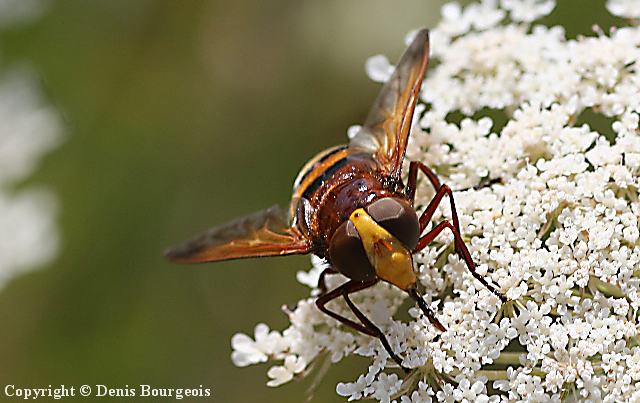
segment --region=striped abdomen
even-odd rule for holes
[[[380,166],[369,151],[361,148],[345,146],[338,146],[323,151],[310,160],[300,172],[294,183],[291,211],[296,226],[303,232],[309,235],[316,245],[315,253],[324,256],[333,232],[356,209],[367,205],[377,198],[393,193],[385,187],[386,180],[380,173]]]

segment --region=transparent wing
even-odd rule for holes
[[[170,260],[179,263],[200,263],[242,258],[299,254],[309,253],[311,249],[311,242],[296,230],[288,225],[285,211],[278,206],[269,208],[210,229],[203,234],[182,244],[168,250],[165,255]]]
[[[414,111],[429,60],[429,35],[428,30],[424,29],[418,32],[413,41],[401,57],[391,77],[383,87],[367,117],[361,130],[351,139],[351,145],[375,149],[376,158],[391,176],[399,176],[406,148]]]

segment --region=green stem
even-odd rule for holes
[[[593,299],[593,295],[589,292],[583,288],[574,288],[570,291],[572,291],[572,295],[578,297],[582,299],[586,298]]]
[[[486,377],[488,381],[503,380],[504,380],[508,379],[508,375],[506,370],[480,370],[475,373],[475,374],[481,376]]]
[[[626,297],[625,293],[617,286],[603,281],[596,277],[592,275],[589,279],[588,287],[591,289],[595,289],[599,291],[605,295],[609,297],[620,298]]]
[[[568,401],[569,397],[573,393],[575,385],[571,383],[565,383],[562,388],[562,391],[560,396],[561,402],[563,402]]]
[[[494,365],[520,365],[520,357],[524,352],[502,352],[493,362]]]

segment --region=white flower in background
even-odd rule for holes
[[[0,186],[9,187],[14,183],[23,179],[32,173],[37,166],[41,156],[57,146],[60,140],[60,124],[59,117],[52,108],[44,103],[37,88],[37,82],[32,75],[24,71],[14,71],[0,76],[0,137]]]
[[[454,3],[444,6],[442,24],[431,31],[433,64],[423,85],[421,115],[411,138],[406,157],[423,161],[436,170],[442,180],[456,190],[455,197],[462,230],[479,271],[513,301],[503,305],[470,275],[463,262],[452,252],[450,235],[444,234],[415,258],[417,274],[426,291],[426,299],[447,331],[440,333],[413,308],[409,310],[414,320],[404,322],[391,318],[406,298],[403,291],[383,283],[353,295],[352,299],[386,334],[392,347],[414,371],[405,378],[377,339],[354,332],[316,310],[313,297],[317,290],[287,313],[292,324],[282,332],[256,331],[256,341],[237,335],[234,354],[249,354],[238,364],[269,359],[284,364],[271,370],[269,385],[281,384],[325,357],[335,362],[353,354],[371,359],[366,372],[336,386],[338,394],[350,400],[370,399],[401,402],[640,401],[640,233],[637,226],[640,219],[640,28],[634,25],[619,27],[607,35],[601,33],[567,39],[563,28],[532,25],[533,21],[553,11],[554,0],[486,0],[462,7]],[[608,9],[616,15],[635,18],[639,1],[609,0]],[[386,78],[390,70],[387,60],[379,57],[367,63],[367,71],[376,82]],[[315,258],[311,272],[299,274],[297,279],[313,288],[323,263]],[[423,209],[434,193],[426,181],[418,186],[416,206]],[[443,203],[433,221],[449,216],[449,203]],[[500,179],[498,184],[474,190],[483,179]],[[347,305],[336,301],[331,308],[349,316]],[[327,280],[330,289],[346,280],[332,275]],[[266,336],[278,340],[277,349],[270,349]]]
[[[365,69],[367,74],[373,81],[378,82],[385,82],[389,79],[392,74],[394,70],[394,66],[390,64],[390,63],[387,57],[383,55],[378,55],[370,57],[365,64]]]
[[[58,116],[52,108],[43,104],[37,91],[34,78],[25,72],[13,72],[0,77],[0,148],[0,288],[16,274],[43,264],[50,260],[57,251],[59,240],[55,221],[56,211],[55,197],[47,189],[16,186],[34,171],[41,156],[57,145],[60,140],[60,122]]]
[[[523,21],[529,23],[537,19],[550,13],[555,8],[555,0],[501,0],[501,7],[510,12],[510,17],[515,21]]]
[[[55,199],[50,192],[43,189],[29,189],[16,192],[5,192],[0,189],[0,287],[17,274],[31,269],[47,262],[54,256],[57,251],[59,241],[55,218],[56,206]]]
[[[34,172],[41,157],[59,144],[61,137],[61,121],[55,110],[43,102],[34,75],[24,70],[0,71],[0,289],[15,275],[46,263],[55,256],[59,245],[59,236],[55,220],[56,216],[56,200],[51,192],[41,187],[24,186],[20,183]],[[19,23],[34,17],[42,11],[42,1],[0,0],[0,28],[12,24]]]
[[[37,18],[42,14],[46,7],[48,2],[47,0],[0,0],[0,28],[7,26],[14,25]]]
[[[268,326],[264,324],[258,324],[255,329],[254,336],[254,340],[243,334],[235,334],[231,342],[234,350],[231,357],[234,364],[241,367],[267,361],[269,356],[274,356],[287,348],[287,346],[279,332],[273,331],[269,332]]]
[[[640,3],[636,0],[609,0],[607,3],[607,8],[611,14],[622,17],[631,18],[640,18]]]

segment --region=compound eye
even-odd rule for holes
[[[377,200],[365,208],[367,212],[376,222],[400,241],[411,251],[415,248],[419,239],[419,221],[415,209],[406,201],[399,198],[391,197]]]
[[[359,235],[354,225],[351,221],[347,220],[338,227],[331,239],[329,249],[329,255],[332,265],[341,273],[353,280],[364,281],[375,278],[375,270],[371,265],[363,246]]]

